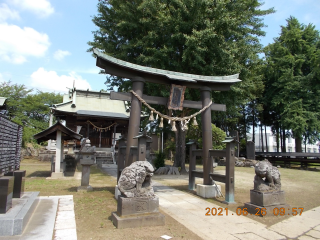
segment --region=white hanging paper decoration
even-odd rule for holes
[[[172,121],[172,129],[171,130],[175,132],[177,131],[175,121]]]
[[[154,111],[151,111],[149,119],[149,121],[154,121],[153,112]]]
[[[160,122],[159,128],[163,128],[163,117],[162,119],[161,117]]]
[[[193,120],[193,125],[195,126],[199,125],[198,124],[196,120],[196,117],[194,117]]]

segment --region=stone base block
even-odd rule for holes
[[[24,178],[26,174],[26,170],[18,170],[14,171],[10,171],[4,176],[14,176],[14,181],[13,194],[13,198],[19,198],[23,195],[24,189],[25,178]]]
[[[121,196],[118,197],[117,212],[118,216],[123,217],[123,216],[132,215],[141,215],[146,214],[157,213],[159,212],[158,207],[159,209],[159,198],[156,196],[152,198],[128,198]]]
[[[119,189],[117,184],[115,187],[115,196],[114,196],[117,201],[118,199],[118,198],[121,194],[120,190]]]
[[[5,177],[0,177],[0,213],[3,214],[7,212],[12,206],[12,202],[14,183],[14,177],[12,176],[3,176]]]
[[[52,172],[51,175],[52,180],[53,179],[64,178],[64,172]]]
[[[163,214],[159,213],[149,213],[142,215],[134,216],[136,215],[131,215],[124,217],[122,217],[118,216],[116,212],[112,212],[112,220],[115,227],[119,229],[130,228],[146,227],[151,226],[161,226],[165,225],[165,217]]]
[[[80,186],[77,188],[77,192],[89,192],[93,191],[93,189],[90,185],[88,186]]]
[[[253,190],[250,190],[250,201],[252,204],[264,207],[282,204],[285,204],[285,193],[284,191],[268,192],[261,192]]]
[[[25,192],[21,198],[17,198],[13,199],[13,205],[11,209],[5,214],[0,214],[0,236],[4,236],[21,235],[29,220],[38,204],[39,200],[37,199],[39,192]]]
[[[250,203],[245,203],[244,208],[247,208],[248,213],[253,215],[257,215],[263,217],[269,217],[276,216],[280,216],[281,214],[288,215],[292,216],[291,208],[290,205],[286,204],[281,204],[270,206],[265,206],[267,207],[260,206]],[[263,212],[264,210],[265,212],[265,213]],[[280,208],[285,208],[283,209]]]
[[[88,165],[90,168],[90,166],[95,164],[94,158],[93,160],[91,155],[93,154],[91,154],[89,157],[91,158],[84,158],[80,159],[80,164],[83,165]]]
[[[210,198],[219,197],[220,195],[220,194],[217,190],[216,186],[212,185],[207,185],[197,184],[197,195],[202,197],[205,198]],[[221,186],[219,185],[217,185],[220,191],[221,191]]]

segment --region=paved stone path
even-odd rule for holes
[[[303,212],[301,216],[295,216],[283,221],[269,227],[251,219],[236,214],[228,210],[228,216],[225,215],[225,210],[223,216],[205,216],[206,208],[221,208],[221,206],[216,205],[198,197],[192,195],[161,184],[153,180],[156,194],[159,196],[160,208],[166,213],[185,226],[203,239],[217,239],[221,240],[226,239],[230,240],[235,239],[253,240],[268,239],[297,239],[305,240],[320,239],[320,206],[309,211]],[[107,174],[116,177],[116,172],[115,167],[111,165],[102,169]]]
[[[228,217],[223,210],[223,216],[205,216],[206,208],[222,208],[219,206],[187,193],[165,186],[159,184],[155,181],[155,191],[160,200],[160,208],[169,215],[195,233],[200,237],[204,239],[226,239],[230,240],[235,239],[254,239],[252,240],[266,239],[320,239],[320,207],[304,212],[299,216],[295,216],[271,226],[268,228],[263,224],[243,216],[239,216],[235,213],[228,210]]]
[[[74,210],[74,204],[72,195],[66,195],[62,196],[44,196],[38,197],[39,202],[23,233],[21,235],[0,237],[0,240],[68,240],[77,240],[76,226]]]
[[[63,196],[58,196],[59,200],[58,209],[55,221],[53,240],[77,240],[76,226],[73,197],[72,195],[67,195]]]

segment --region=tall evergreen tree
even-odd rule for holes
[[[214,102],[227,104],[228,113],[214,114],[213,119],[217,125],[226,128],[236,125],[235,117],[239,117],[240,106],[251,100],[255,99],[257,93],[262,92],[261,76],[257,76],[256,72],[261,63],[257,54],[262,51],[258,38],[265,34],[261,29],[264,25],[261,17],[273,12],[273,9],[261,10],[261,3],[257,0],[243,0],[239,1],[221,0],[136,0],[129,1],[114,0],[99,1],[98,8],[98,15],[94,17],[93,21],[99,30],[93,32],[93,41],[87,43],[91,46],[90,51],[95,47],[112,56],[130,62],[146,66],[187,73],[203,75],[215,75],[219,76],[240,73],[240,78],[244,81],[233,87],[232,93],[225,93],[213,92],[212,97]],[[130,89],[130,83],[113,76],[109,76],[106,82],[111,88],[115,86],[119,87],[119,91]],[[160,88],[147,83],[144,92],[147,94],[159,96],[168,96],[168,88]],[[187,89],[186,94],[186,99],[199,101],[200,93],[196,90]],[[226,124],[218,124],[219,119],[223,119]]]
[[[281,128],[283,133],[287,130],[291,130],[296,140],[296,151],[301,152],[301,145],[303,137],[307,142],[313,142],[319,138],[320,122],[320,106],[319,102],[320,78],[319,72],[320,46],[320,38],[319,33],[312,24],[306,25],[301,24],[296,18],[290,17],[287,21],[287,25],[281,27],[281,34],[273,43],[267,46],[265,50],[268,67],[267,66],[265,77],[265,105],[267,106],[265,115],[271,114],[274,118],[273,125],[277,125],[277,129]],[[284,138],[286,134],[282,134]]]

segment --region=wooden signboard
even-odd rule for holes
[[[168,109],[179,110],[183,110],[183,107],[184,95],[186,87],[184,86],[183,86],[172,84],[171,86],[171,90],[168,105]]]

